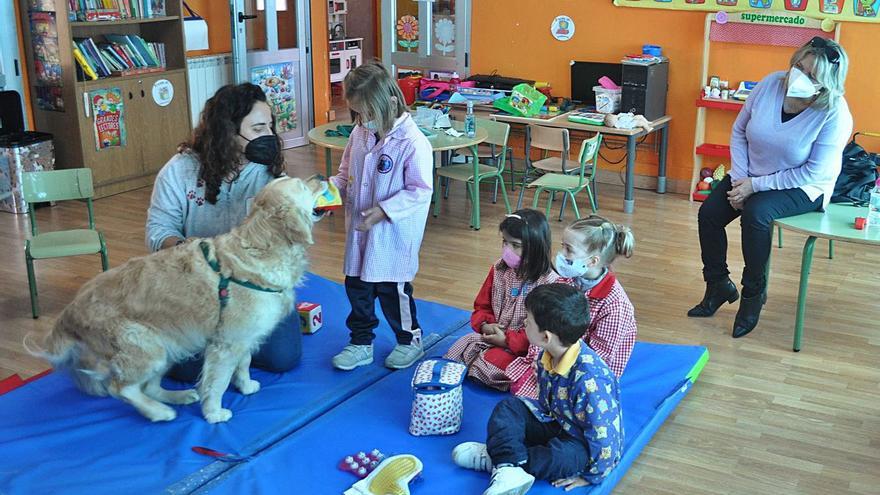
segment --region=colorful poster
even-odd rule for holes
[[[251,82],[261,87],[266,95],[276,121],[276,132],[280,134],[297,128],[297,117],[295,91],[295,85],[294,66],[292,62],[280,63],[260,66],[251,68]]]
[[[613,0],[614,6],[625,7],[676,10],[694,10],[712,12],[725,11],[729,13],[750,11],[759,12],[765,15],[798,15],[808,18],[838,22],[852,21],[880,23],[880,0],[791,0]]]
[[[89,99],[94,121],[93,125],[96,143],[96,151],[108,148],[125,146],[126,140],[122,94],[120,88],[110,88],[108,89],[100,89],[89,92]]]
[[[51,111],[64,112],[64,103],[61,86],[37,86],[33,88],[36,95],[36,103],[37,107],[43,110]]]
[[[33,49],[35,81],[36,85],[61,85],[62,70],[59,51],[55,12],[32,12],[29,14]]]

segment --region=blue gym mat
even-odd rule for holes
[[[463,427],[459,433],[449,436],[413,437],[408,432],[411,398],[410,385],[411,373],[396,373],[382,379],[363,392],[349,399],[247,462],[241,462],[199,489],[197,493],[224,494],[265,494],[288,493],[293,486],[297,494],[340,494],[357,480],[352,474],[338,470],[337,463],[346,455],[377,449],[387,454],[412,453],[424,462],[422,478],[410,485],[413,495],[444,494],[478,494],[488,486],[489,475],[460,468],[453,464],[450,454],[454,446],[463,441],[485,441],[486,424],[493,407],[505,394],[492,391],[468,381],[465,386]],[[570,492],[593,495],[610,493],[666,418],[688,392],[708,359],[706,347],[671,345],[637,342],[621,384],[625,433],[625,450],[621,463],[601,485],[583,488]],[[565,492],[539,480],[529,493],[560,494]],[[458,336],[452,336],[444,339],[435,349],[446,349]]]
[[[300,365],[289,373],[275,374],[254,370],[252,376],[262,384],[262,390],[248,398],[230,390],[225,394],[223,404],[235,414],[228,424],[210,425],[202,419],[198,404],[175,407],[179,417],[172,422],[152,424],[127,405],[115,399],[90,397],[79,392],[65,373],[54,373],[0,396],[0,494],[68,493],[117,494],[135,490],[142,493],[188,493],[232,467],[231,463],[194,453],[190,447],[200,446],[246,458],[251,457],[392,372],[381,365],[394,344],[394,335],[383,320],[376,332],[374,364],[349,372],[333,370],[329,359],[348,342],[349,334],[344,322],[350,309],[342,285],[309,273],[304,286],[297,291],[297,300],[322,304],[324,327],[314,335],[303,335],[303,358]],[[445,336],[467,325],[470,312],[434,303],[417,301],[418,317],[425,332]],[[409,381],[410,371],[397,372],[403,381]]]

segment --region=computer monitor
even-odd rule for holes
[[[595,101],[593,87],[599,85],[598,80],[603,76],[607,76],[617,84],[622,86],[622,64],[618,63],[609,63],[578,61],[573,61],[571,65],[571,97],[573,101],[593,105]]]

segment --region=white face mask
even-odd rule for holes
[[[567,259],[560,251],[556,256],[555,261],[555,266],[556,270],[562,277],[571,278],[575,278],[583,276],[586,272],[588,268],[586,261],[581,259],[571,260]]]
[[[376,121],[375,120],[371,120],[362,123],[363,127],[373,132],[374,132],[378,129],[378,125]]]
[[[792,67],[789,71],[786,96],[794,98],[810,98],[817,94],[819,90],[809,77],[796,67]]]

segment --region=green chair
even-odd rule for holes
[[[25,253],[33,319],[39,317],[39,311],[37,289],[33,265],[33,260],[100,253],[104,272],[108,269],[107,250],[103,234],[95,229],[92,200],[94,194],[91,169],[86,168],[38,172],[22,173],[22,191],[24,199],[27,203],[32,237],[25,242]],[[90,228],[39,233],[34,208],[34,203],[86,199]]]
[[[547,173],[530,182],[527,187],[536,188],[533,201],[533,208],[537,208],[539,201],[540,195],[544,190],[550,193],[547,203],[546,216],[549,217],[554,193],[561,192],[569,199],[577,219],[581,218],[576,202],[575,195],[586,188],[593,214],[598,211],[590,185],[596,173],[598,153],[602,137],[598,132],[596,135],[583,141],[579,155],[579,166],[574,174],[554,173]],[[560,211],[560,220],[562,220],[562,211]],[[563,202],[562,209],[566,206]]]
[[[464,181],[467,185],[468,193],[472,206],[471,226],[476,230],[480,230],[480,182],[492,179],[496,181],[496,187],[500,184],[503,199],[508,213],[512,212],[503,177],[508,139],[510,131],[509,124],[483,119],[476,119],[478,128],[487,129],[488,136],[484,143],[500,147],[500,152],[492,165],[480,163],[476,158],[469,163],[444,166],[436,169],[434,190],[438,191],[441,177],[452,180]],[[434,204],[433,214],[436,218],[439,214],[440,204],[439,196]]]

